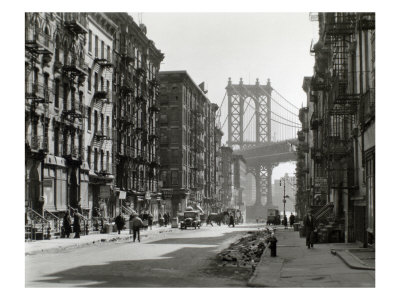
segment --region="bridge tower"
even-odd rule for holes
[[[271,142],[271,98],[272,88],[269,78],[266,85],[261,85],[257,78],[255,85],[245,85],[241,77],[239,84],[232,84],[230,77],[226,88],[228,100],[228,146],[235,148],[239,147],[241,151],[249,147],[256,146],[261,143]],[[254,101],[255,112],[256,134],[255,140],[250,141],[244,139],[244,116],[245,110],[244,105],[246,101]]]
[[[271,94],[273,90],[269,78],[266,85],[260,85],[258,78],[254,85],[244,84],[241,77],[239,84],[233,84],[230,77],[226,88],[228,103],[228,146],[236,150],[244,150],[266,143],[271,142]],[[266,196],[267,200],[267,206],[272,205],[272,172],[274,165],[270,164],[266,165],[261,163],[249,167],[249,171],[255,176],[256,190],[256,200],[255,207],[261,207],[261,198]],[[245,106],[245,103],[253,102],[255,110],[254,112],[255,118],[255,139],[246,139],[244,133],[246,124],[244,124]]]

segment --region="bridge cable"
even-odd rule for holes
[[[278,92],[277,91],[276,89],[272,90],[274,91],[283,99],[292,106],[298,110],[300,109],[297,107],[289,101]]]

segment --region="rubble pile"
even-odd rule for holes
[[[259,231],[250,232],[239,240],[234,243],[230,245],[230,247],[224,250],[218,254],[218,259],[222,264],[222,266],[250,267],[254,269],[264,251],[267,246],[267,240],[270,235],[269,231],[265,230]]]

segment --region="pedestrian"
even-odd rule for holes
[[[132,221],[134,217],[134,213],[132,213],[129,218],[129,234],[133,233],[132,232]]]
[[[171,217],[168,211],[167,214],[167,221],[168,219],[167,224],[170,224],[171,220]]]
[[[63,220],[64,236],[67,238],[69,238],[71,233],[71,223],[72,223],[69,210],[67,210],[64,216]]]
[[[122,216],[120,212],[119,215],[116,217],[115,222],[117,227],[118,233],[119,235],[120,233],[123,228],[125,224],[125,220]]]
[[[289,218],[290,226],[291,227],[293,227],[293,225],[295,221],[295,217],[292,212]]]
[[[137,236],[139,243],[140,241],[140,228],[143,227],[143,223],[136,213],[134,213],[133,216],[132,222],[133,238],[133,242],[135,242]]]
[[[160,227],[164,226],[164,223],[165,221],[162,215],[161,214],[160,212],[158,216],[159,220],[159,225]]]
[[[206,223],[208,225],[209,224],[213,227],[211,216],[212,215],[208,215]]]
[[[165,212],[163,216],[164,218],[164,226],[166,227],[168,224],[169,223],[168,216]]]
[[[287,217],[285,214],[283,221],[284,228],[287,229],[288,219],[287,221]]]
[[[148,225],[150,229],[151,230],[152,230],[153,220],[153,216],[150,212],[148,215]]]
[[[235,227],[234,216],[232,215],[230,215],[229,219],[229,223],[228,227],[230,227],[232,225],[234,227]]]
[[[270,256],[272,257],[276,257],[276,252],[277,244],[278,240],[276,238],[274,233],[272,233],[270,237],[267,239],[268,245],[269,250],[270,248]]]
[[[308,248],[313,247],[314,239],[314,230],[316,225],[315,222],[316,222],[314,217],[312,216],[311,211],[310,209],[309,209],[303,221],[305,230],[306,238],[306,244]]]
[[[74,211],[74,216],[73,229],[75,234],[74,238],[80,238],[80,233],[81,229],[80,224],[80,215],[76,209]]]

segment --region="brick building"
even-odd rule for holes
[[[305,207],[312,208],[316,218],[327,225],[328,235],[327,239],[351,242],[357,241],[364,245],[374,245],[375,241],[375,13],[320,13],[315,17],[319,22],[319,41],[311,48],[316,60],[312,79],[306,78],[303,85],[308,101],[307,108],[300,109],[300,119],[304,128],[299,134],[300,148],[299,146],[298,183],[301,196],[297,198],[299,211],[303,215]]]
[[[218,107],[207,98],[204,84],[198,85],[194,82],[186,71],[168,71],[159,73],[160,85],[160,114],[159,123],[160,137],[161,179],[166,200],[166,206],[173,216],[191,206],[210,211],[216,195],[215,158],[215,114]]]

